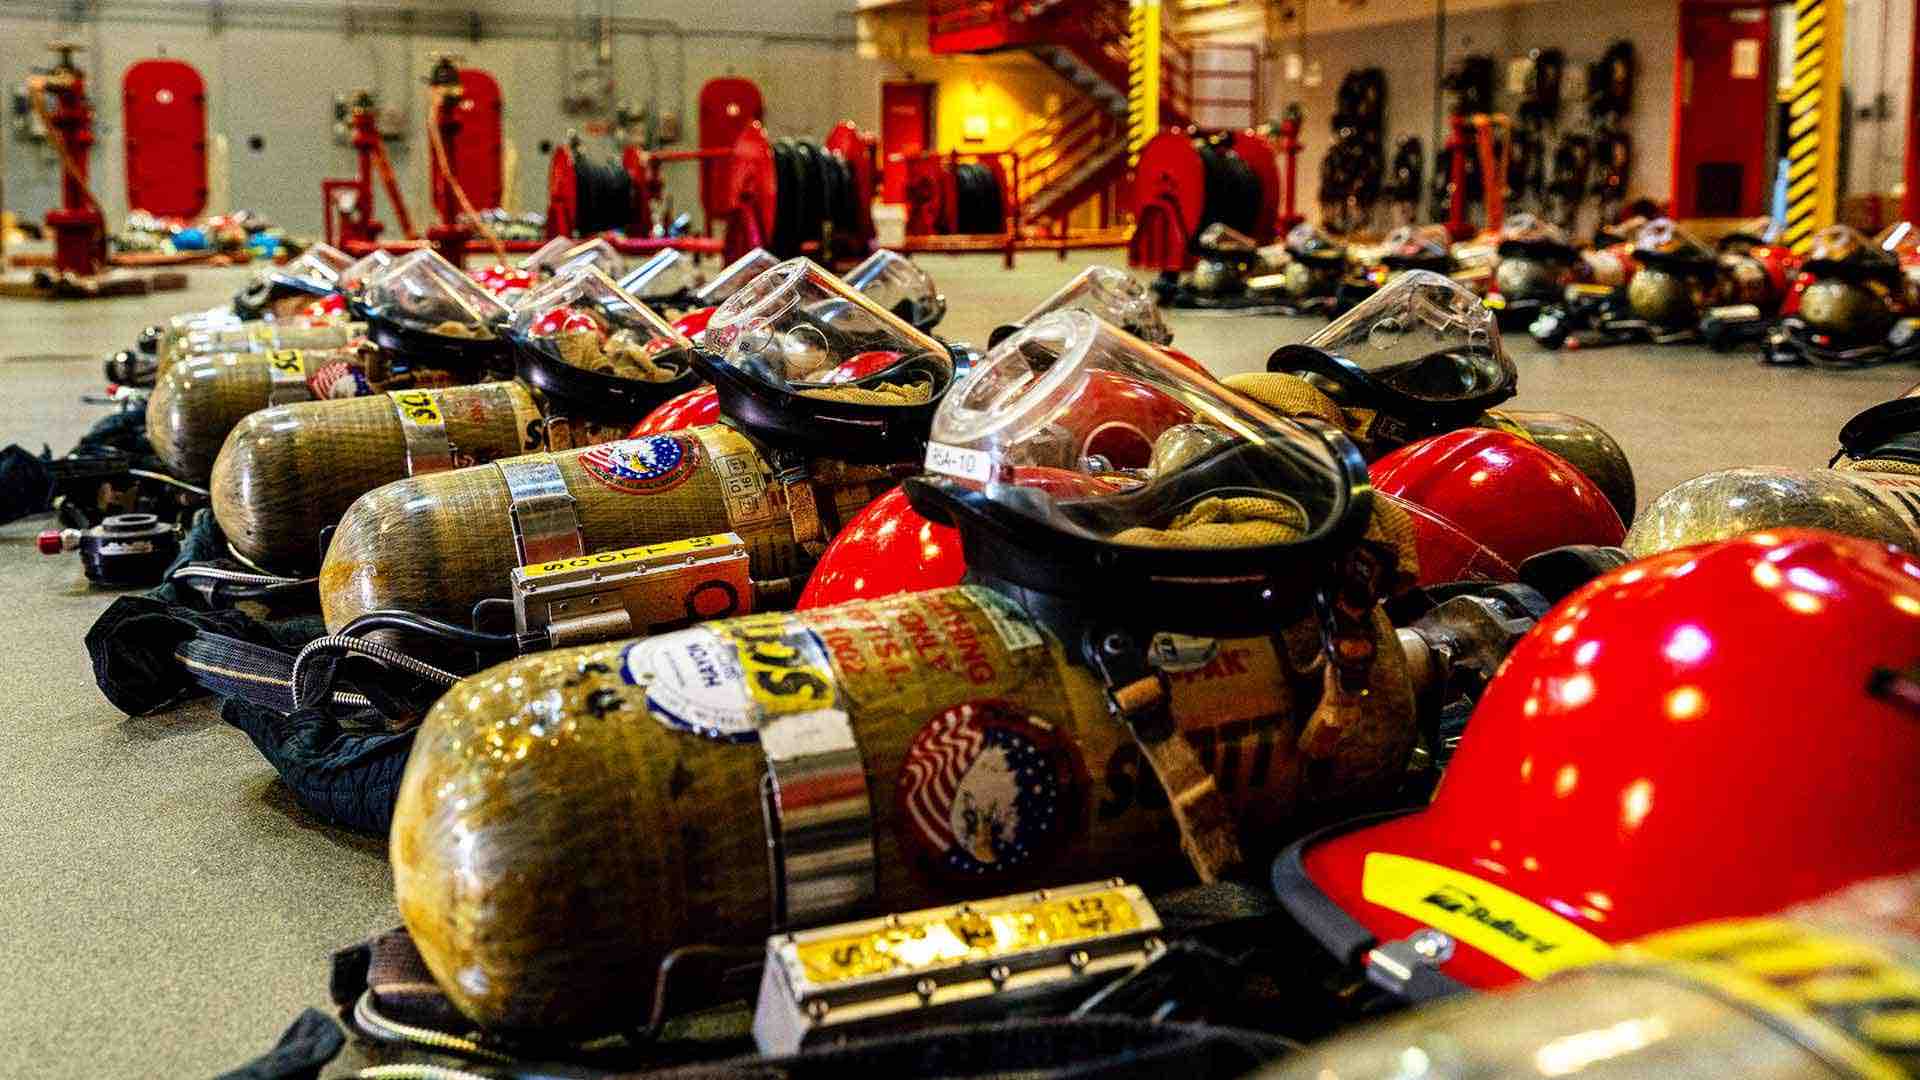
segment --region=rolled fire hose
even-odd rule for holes
[[[787,485],[759,447],[730,427],[715,425],[404,479],[375,489],[356,500],[341,519],[319,574],[322,611],[330,631],[374,610],[402,610],[461,624],[470,621],[476,602],[507,595],[511,569],[525,564],[732,531],[746,543],[754,581],[782,580],[802,569],[809,522],[796,523]],[[884,471],[817,462],[795,482],[817,491],[817,521],[842,520],[893,484]]]
[[[773,927],[829,921],[853,905],[887,912],[1117,874],[1142,883],[1188,873],[1172,820],[1131,735],[1113,720],[1101,684],[1048,633],[993,591],[964,586],[808,611],[720,620],[651,639],[537,653],[464,680],[438,702],[416,738],[398,799],[390,843],[399,909],[429,969],[461,1010],[487,1028],[555,1036],[629,1023],[667,952],[690,944],[757,945]],[[1414,741],[1412,690],[1399,649],[1380,649],[1365,709],[1326,744],[1301,738],[1319,692],[1317,632],[1218,642],[1211,659],[1171,676],[1171,710],[1236,810],[1242,835],[1267,842],[1299,830],[1295,815],[1318,803],[1366,794],[1403,770]]]

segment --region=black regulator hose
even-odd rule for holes
[[[478,651],[514,651],[516,642],[514,635],[480,631],[409,612],[389,609],[371,611],[355,618],[343,626],[335,636],[360,639],[377,630],[394,630],[426,636]]]

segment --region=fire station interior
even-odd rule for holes
[[[1920,1059],[1920,35],[1912,0],[582,0],[538,6],[487,0],[95,0],[0,8],[0,563],[9,599],[1,625],[0,1076],[432,1078],[723,1076],[1799,1077],[1911,1075]]]

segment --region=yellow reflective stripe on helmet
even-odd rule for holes
[[[1608,958],[1613,952],[1612,946],[1562,916],[1493,883],[1444,866],[1394,854],[1375,852],[1366,855],[1361,889],[1366,900],[1443,932],[1532,979]]]

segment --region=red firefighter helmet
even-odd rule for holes
[[[912,508],[903,489],[896,488],[875,499],[846,522],[825,549],[796,605],[801,610],[832,606],[845,602],[958,585],[966,572],[958,532],[951,527],[933,523]]]
[[[687,313],[674,320],[671,324],[679,333],[690,339],[697,339],[704,331],[716,308],[712,307],[705,307]]]
[[[1406,514],[1411,523],[1419,567],[1416,585],[1430,587],[1463,581],[1513,582],[1519,579],[1515,566],[1477,540],[1451,519],[1407,499],[1375,490],[1374,497],[1396,503]]]
[[[722,418],[717,390],[710,384],[703,384],[669,399],[655,408],[630,430],[627,437],[633,438],[719,423]]]
[[[1430,928],[1453,942],[1412,941],[1440,959],[1440,972],[1471,987],[1492,987],[1600,958],[1617,942],[1695,921],[1764,913],[1864,878],[1920,865],[1920,728],[1911,713],[1869,689],[1880,672],[1903,669],[1920,656],[1920,561],[1892,547],[1814,530],[1777,530],[1665,553],[1610,572],[1568,597],[1517,645],[1483,695],[1431,804],[1405,817],[1307,838],[1276,863],[1275,882],[1287,907],[1345,959]]]
[[[1512,567],[1545,550],[1569,544],[1619,545],[1626,534],[1619,515],[1596,485],[1564,459],[1516,435],[1486,428],[1466,428],[1418,440],[1381,457],[1369,469],[1376,492],[1397,496],[1453,523]]]
[[[515,298],[529,292],[539,284],[539,279],[533,271],[521,266],[512,266],[495,263],[470,271],[470,276],[491,294],[504,298]]]
[[[825,549],[796,605],[800,611],[848,602],[959,585],[966,572],[958,531],[932,522],[913,509],[903,488],[895,488],[872,501],[847,522]],[[1085,474],[1039,466],[1017,468],[1018,484],[1065,496],[1093,496],[1113,494],[1113,486]]]

